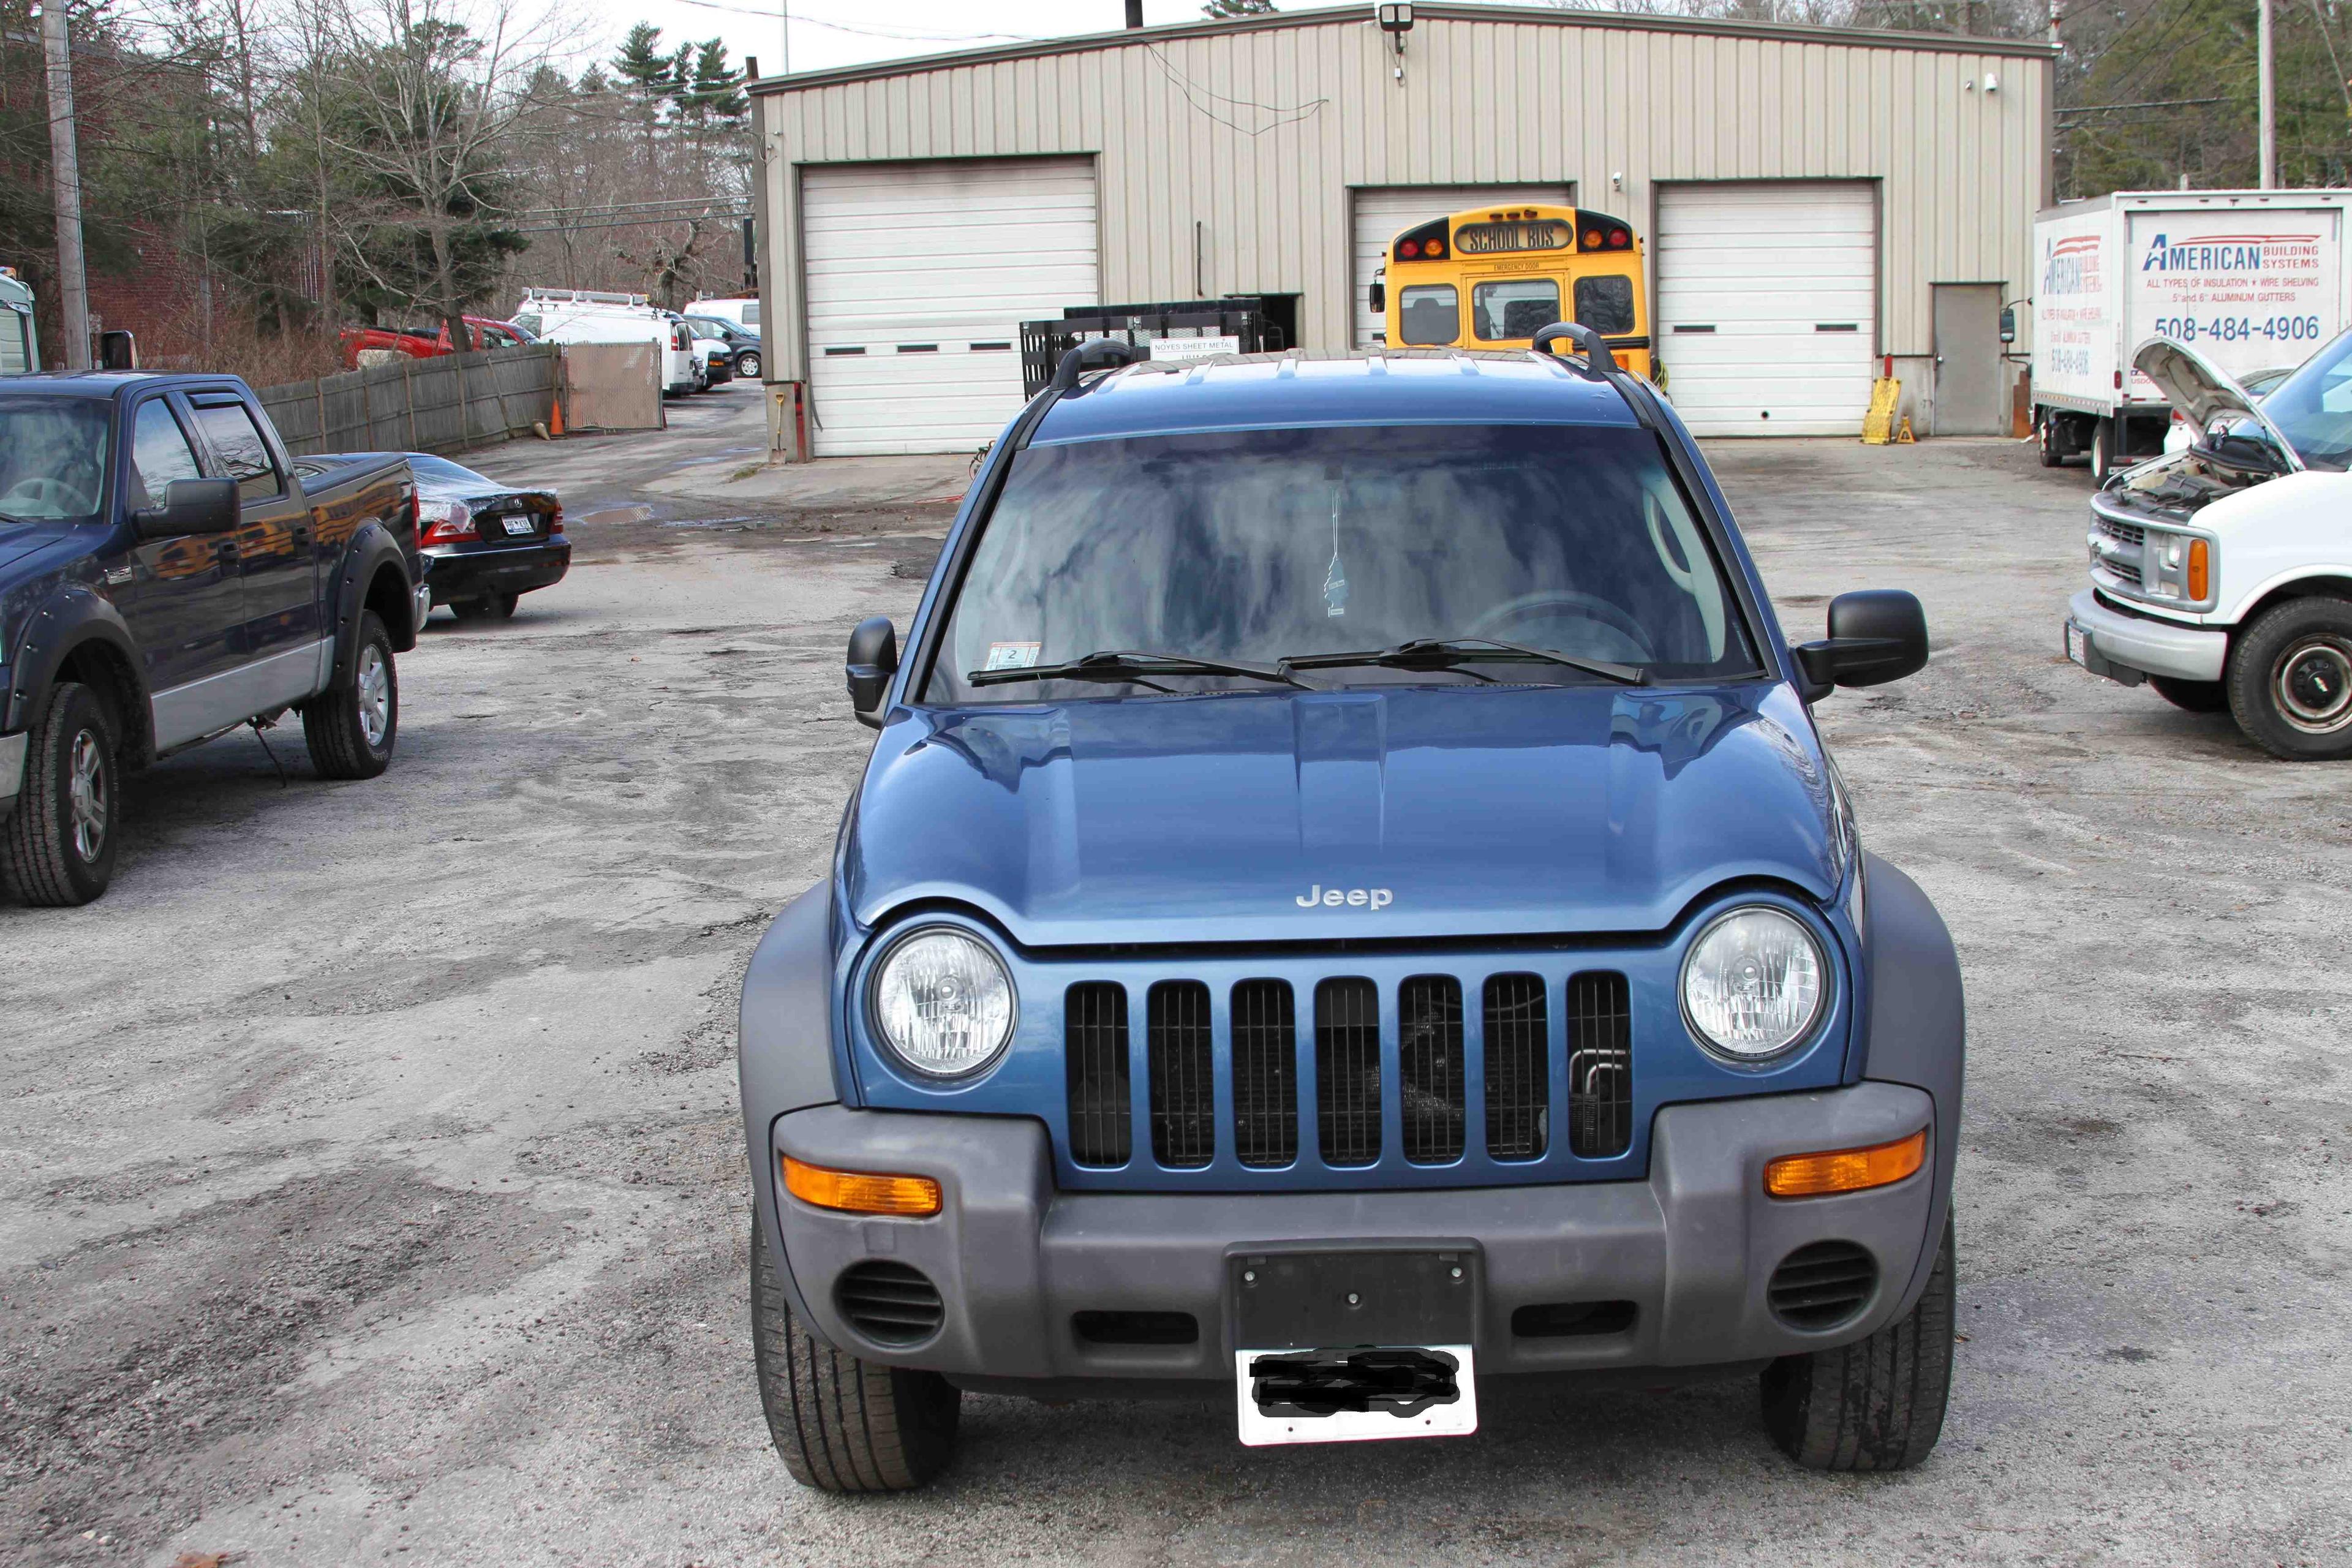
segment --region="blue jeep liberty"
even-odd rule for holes
[[[846,664],[854,707],[880,735],[841,826],[832,876],[788,906],[754,953],[741,996],[740,1070],[754,1198],[751,1288],[758,1376],[775,1447],[800,1482],[839,1492],[918,1487],[950,1460],[962,1393],[1232,1398],[1245,1444],[1345,1440],[1471,1432],[1486,1379],[1596,1371],[1759,1374],[1766,1430],[1798,1464],[1834,1471],[1916,1465],[1941,1430],[1954,1342],[1949,1194],[1962,1099],[1963,996],[1952,942],[1916,884],[1865,852],[1809,704],[1920,668],[1928,650],[1918,601],[1894,591],[1840,595],[1822,641],[1787,643],[1723,495],[1675,411],[1581,327],[1556,326],[1523,354],[1403,353],[1132,364],[1121,344],[1078,349],[998,441],[953,526],[901,650],[887,619],[857,627]]]

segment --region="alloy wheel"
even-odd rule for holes
[[[76,734],[69,752],[68,788],[75,854],[86,864],[96,864],[103,849],[109,817],[109,783],[103,741],[86,728]]]
[[[379,647],[372,643],[362,651],[356,679],[358,711],[362,733],[371,749],[382,747],[389,729],[391,699],[389,663]]]

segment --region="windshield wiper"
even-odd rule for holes
[[[1624,684],[1643,686],[1649,682],[1648,671],[1638,667],[1580,658],[1491,637],[1416,638],[1384,649],[1291,656],[1277,661],[1283,670],[1370,666],[1412,669],[1456,669],[1472,663],[1525,661],[1557,664]]]
[[[1098,650],[1062,663],[1035,667],[972,671],[965,679],[973,687],[1056,679],[1128,682],[1166,691],[1145,678],[1156,676],[1215,675],[1239,676],[1307,689],[1314,689],[1281,668],[1136,650]]]

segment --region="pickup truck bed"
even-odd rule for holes
[[[19,376],[0,383],[0,873],[30,903],[73,904],[99,896],[112,873],[121,773],[245,725],[299,711],[313,763],[325,777],[372,777],[388,765],[398,726],[395,654],[412,648],[420,619],[414,482],[404,458],[371,458],[303,478],[251,391],[235,377],[112,374]]]

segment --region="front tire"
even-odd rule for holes
[[[759,379],[761,370],[761,361],[760,353],[754,351],[748,351],[738,357],[737,371],[739,377],[748,380]]]
[[[942,1470],[952,1456],[960,1421],[961,1392],[938,1374],[868,1363],[827,1346],[803,1329],[790,1312],[757,1213],[751,1217],[751,1297],[754,1352],[761,1399],[773,1443],[793,1479],[816,1489],[839,1493],[904,1491],[922,1487]]]
[[[321,777],[341,781],[377,777],[388,768],[396,739],[398,718],[397,676],[389,635],[374,612],[361,612],[356,644],[349,667],[331,689],[310,700],[302,709],[305,741],[314,766]]]
[[[2223,682],[2233,718],[2250,739],[2285,760],[2338,760],[2352,755],[2352,602],[2332,597],[2307,597],[2283,602],[2263,612],[2233,638]]]
[[[0,831],[0,870],[27,905],[70,908],[92,901],[107,889],[115,864],[118,816],[118,746],[113,720],[106,705],[88,685],[61,680],[52,686],[28,730],[25,776],[15,809]]]
[[[1939,1436],[1948,1401],[1954,1340],[1954,1230],[1948,1217],[1925,1292],[1908,1315],[1853,1345],[1779,1359],[1761,1373],[1764,1423],[1774,1442],[1797,1464],[1810,1469],[1843,1472],[1906,1469],[1924,1462]]]
[[[2116,433],[2116,422],[2105,418],[2095,421],[2090,447],[2090,467],[2095,487],[2104,488],[2114,468]]]
[[[2187,711],[2198,713],[2217,713],[2229,710],[2229,700],[2224,683],[2218,681],[2201,681],[2151,675],[2148,682],[2158,694],[2175,706]]]

